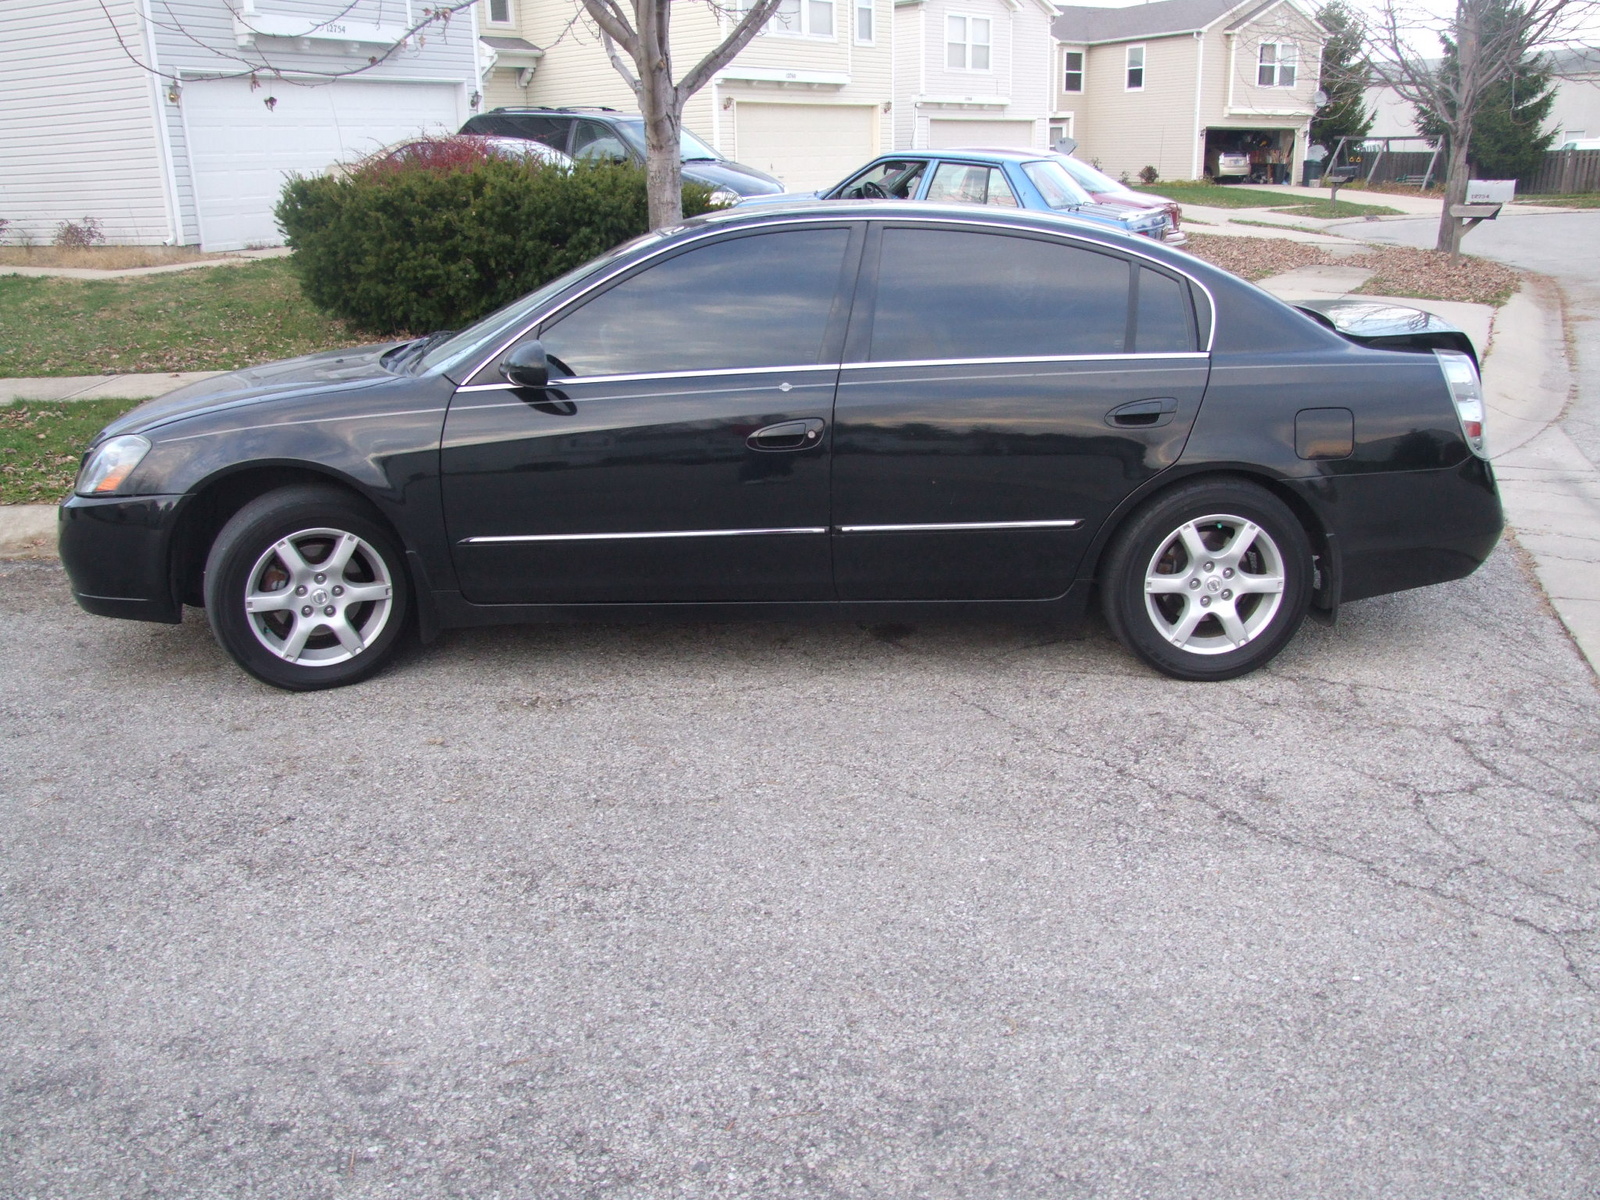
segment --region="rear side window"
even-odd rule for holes
[[[1139,353],[1180,353],[1193,351],[1196,347],[1195,329],[1187,286],[1175,278],[1147,268],[1141,268],[1138,273],[1137,320],[1134,350]]]
[[[1001,358],[1126,353],[1129,339],[1130,264],[1110,254],[1030,238],[944,229],[888,229],[883,232],[869,355],[872,361],[942,360],[960,358]]]
[[[730,239],[684,252],[624,280],[547,328],[541,338],[557,372],[575,377],[816,364],[819,358],[839,283],[849,236],[847,228],[784,231]]]
[[[463,128],[463,132],[511,137],[537,141],[565,152],[570,120],[523,114],[491,113],[471,118]]]

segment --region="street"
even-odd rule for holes
[[[1474,578],[1347,606],[1335,630],[1311,624],[1267,670],[1225,685],[1182,685],[1142,670],[1097,622],[1069,631],[979,623],[867,628],[846,624],[546,628],[455,632],[358,688],[294,696],[255,684],[227,662],[194,612],[180,628],[105,621],[77,611],[55,564],[0,565],[5,942],[0,968],[5,1080],[0,1194],[19,1197],[627,1196],[1592,1197],[1600,1183],[1596,1120],[1600,693],[1510,544]]]

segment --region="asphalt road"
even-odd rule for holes
[[[296,697],[255,685],[224,660],[201,621],[150,627],[81,615],[53,565],[0,565],[0,1081],[0,1194],[9,1197],[1143,1197],[1593,1197],[1600,1188],[1600,855],[1600,692],[1509,547],[1468,581],[1348,606],[1336,631],[1311,625],[1270,669],[1229,685],[1179,685],[1143,671],[1095,624],[1072,633],[984,624],[896,627],[745,625],[456,632],[360,688]]]
[[[1461,246],[1465,253],[1497,259],[1514,266],[1552,276],[1559,284],[1567,300],[1567,317],[1577,380],[1577,394],[1563,419],[1564,428],[1592,463],[1600,465],[1600,209],[1580,213],[1517,215],[1482,223],[1466,235]],[[1342,225],[1337,232],[1371,241],[1381,241],[1432,248],[1437,235],[1436,219]]]

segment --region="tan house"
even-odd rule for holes
[[[1166,179],[1250,178],[1260,182],[1288,182],[1298,179],[1307,144],[1326,32],[1300,0],[1161,0],[1128,8],[1062,7],[1054,23],[1057,90],[1051,116],[1052,137],[1071,136],[1079,143],[1077,154],[1114,176],[1135,177],[1148,165]]]
[[[892,0],[785,0],[772,24],[685,106],[684,125],[731,158],[775,175],[792,189],[812,189],[836,182],[853,168],[892,146]],[[485,46],[484,107],[601,105],[636,113],[637,100],[607,59],[598,31],[586,21],[576,0],[483,0],[479,7],[480,40]],[[703,4],[680,4],[673,11],[674,74],[681,76],[730,30],[731,10]]]

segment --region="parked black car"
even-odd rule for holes
[[[602,107],[524,108],[498,108],[469,118],[459,132],[528,139],[548,145],[579,161],[596,159],[644,163],[646,142],[643,118]],[[731,193],[729,204],[744,196],[777,194],[784,191],[782,183],[771,175],[726,158],[686,129],[680,136],[683,179]]]
[[[380,666],[412,619],[426,640],[447,626],[678,613],[906,615],[974,609],[1075,616],[1095,591],[1116,635],[1145,662],[1180,679],[1224,680],[1266,663],[1294,634],[1308,610],[1331,616],[1341,602],[1461,577],[1485,560],[1501,532],[1501,509],[1484,446],[1476,364],[1447,330],[1400,309],[1363,323],[1349,306],[1313,317],[1177,250],[1049,214],[886,202],[825,202],[724,211],[634,240],[458,333],[262,366],[186,387],[120,418],[96,437],[61,515],[61,552],[81,606],[104,615],[177,622],[183,604],[204,605],[221,644],[252,674],[281,687],[307,689],[352,682]]]

